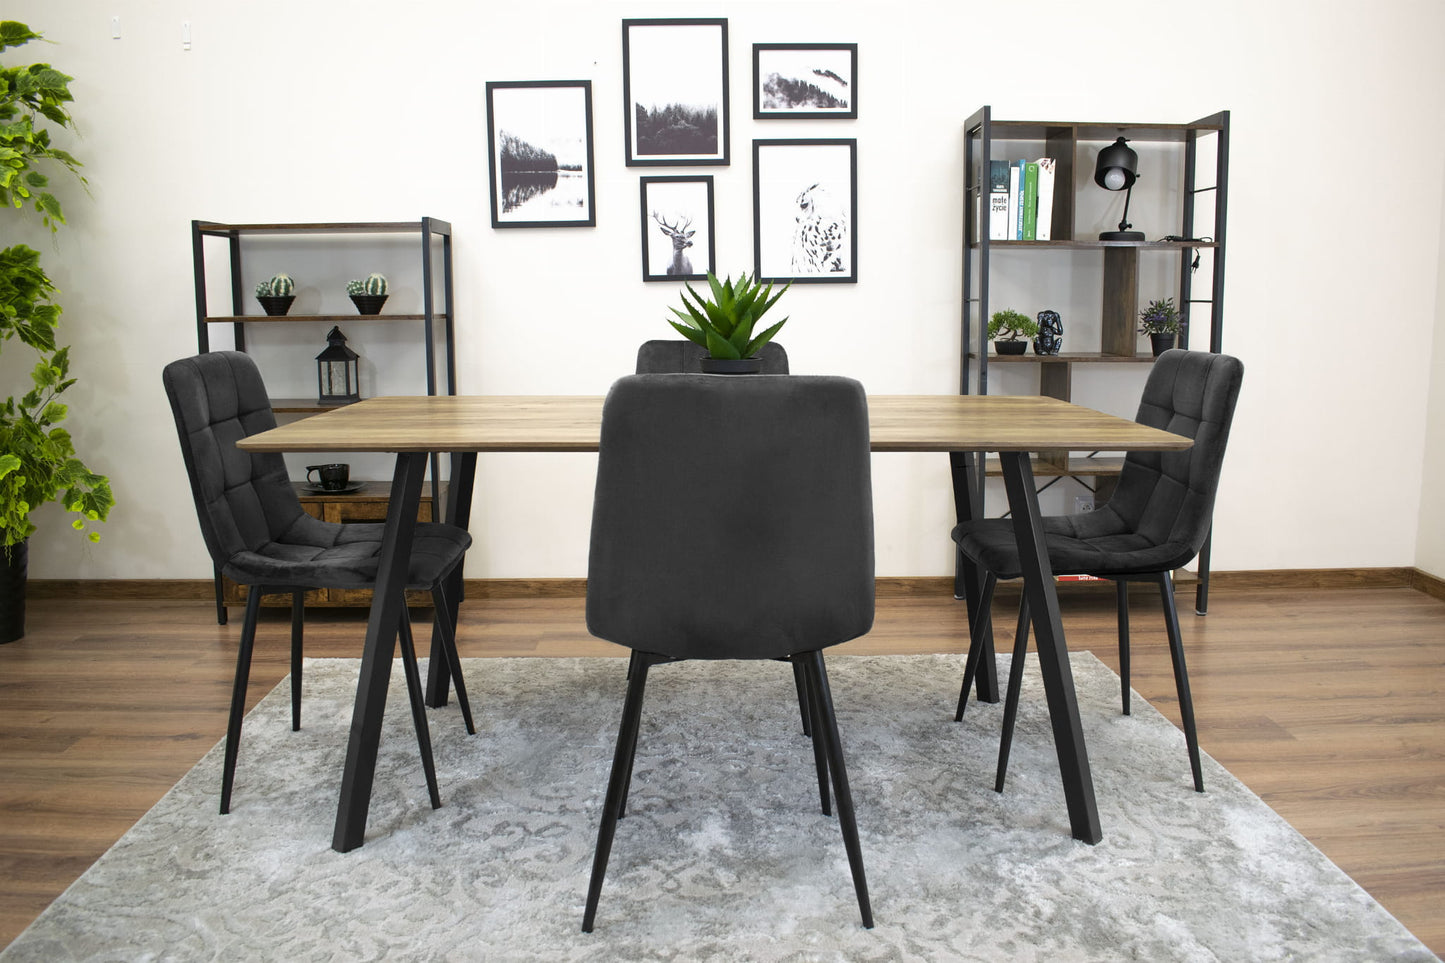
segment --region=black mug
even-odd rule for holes
[[[307,466],[307,482],[313,484],[311,474],[316,471],[319,475],[319,487],[326,490],[340,490],[346,488],[349,480],[349,466],[345,463]]]

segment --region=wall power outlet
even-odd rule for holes
[[[1092,512],[1095,506],[1094,497],[1091,493],[1087,495],[1079,495],[1074,498],[1074,513],[1077,514]]]

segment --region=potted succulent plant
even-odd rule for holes
[[[294,280],[286,273],[279,273],[269,279],[258,283],[255,289],[255,296],[261,304],[267,315],[276,316],[286,315],[294,299]]]
[[[1153,355],[1157,357],[1165,351],[1174,347],[1181,322],[1180,314],[1174,304],[1173,297],[1151,301],[1145,310],[1141,312],[1139,332],[1150,336]]]
[[[710,272],[707,279],[713,300],[704,299],[688,284],[682,298],[685,310],[670,309],[681,321],[667,320],[683,336],[708,350],[710,357],[703,359],[703,371],[709,373],[755,373],[761,370],[761,360],[756,357],[757,352],[772,339],[787,321],[786,317],[757,335],[752,334],[757,322],[777,301],[791,284],[772,295],[773,284],[753,283],[744,272],[736,283],[729,277],[721,282]]]
[[[379,313],[388,295],[388,281],[381,273],[371,273],[364,279],[353,279],[347,283],[347,292],[361,315],[374,315]]]
[[[52,300],[55,288],[39,262],[39,253],[23,244],[0,250],[0,345],[17,340],[33,353],[29,391],[0,401],[0,644],[23,638],[29,538],[37,529],[30,515],[48,502],[58,501],[75,516],[70,526],[84,532],[88,523],[104,521],[115,502],[107,477],[91,472],[77,456],[70,433],[61,425],[69,411],[59,397],[77,382],[69,373],[69,348],[56,343],[61,307]],[[0,208],[22,210],[31,204],[53,233],[65,219],[59,201],[47,191],[47,176],[33,166],[38,160],[58,163],[78,176],[79,160],[51,145],[45,119],[63,127],[74,127],[67,108],[70,78],[44,63],[19,67],[0,66],[0,157],[4,157],[5,176],[0,178]],[[22,23],[0,21],[0,51],[41,37]],[[87,537],[96,542],[100,535],[92,530]]]
[[[994,312],[987,327],[987,338],[993,341],[997,353],[1001,355],[1021,355],[1025,352],[1030,342],[1039,332],[1039,326],[1037,321],[1020,312],[1009,309]]]

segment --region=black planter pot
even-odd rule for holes
[[[388,295],[374,295],[365,294],[361,295],[350,295],[351,299],[361,315],[374,315],[379,313]]]
[[[257,299],[261,304],[266,314],[272,316],[283,316],[287,314],[292,303],[295,298],[294,294],[284,296],[257,296]]]
[[[1030,343],[1023,340],[995,340],[993,343],[997,353],[1001,355],[1021,355],[1025,353]]]
[[[1176,336],[1174,333],[1151,333],[1150,336],[1153,356],[1157,358],[1165,351],[1171,349],[1175,346]]]
[[[723,374],[756,374],[761,372],[761,358],[755,357],[740,359],[729,359],[704,358],[700,361],[702,373]]]
[[[28,540],[6,549],[0,547],[0,644],[9,643],[20,639],[24,636],[25,624],[25,609],[28,557]]]

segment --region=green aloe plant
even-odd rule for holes
[[[790,284],[773,295],[771,282],[764,288],[762,284],[751,281],[744,272],[735,283],[731,278],[721,282],[710,272],[707,276],[713,300],[704,299],[688,284],[682,298],[685,310],[669,308],[683,323],[668,318],[669,323],[686,338],[708,350],[710,357],[717,359],[736,359],[751,358],[772,339],[787,321],[786,317],[757,335],[752,334],[757,322],[787,290]]]

